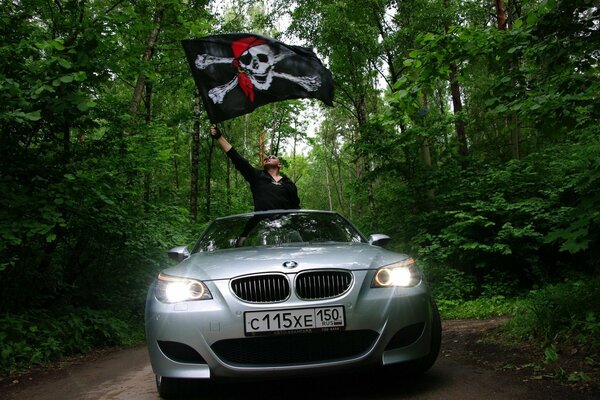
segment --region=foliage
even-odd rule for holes
[[[93,310],[89,308],[79,308],[67,307],[59,313],[52,313],[44,311],[31,311],[24,314],[5,314],[0,317],[0,375],[8,375],[35,365],[39,365],[58,360],[65,356],[84,353],[96,348],[111,346],[129,345],[140,342],[143,338],[143,330],[141,320],[125,319],[115,315],[114,310]]]
[[[507,325],[508,332],[519,340],[537,340],[543,348],[549,346],[553,343],[561,343],[566,340],[575,342],[585,346],[598,349],[600,345],[600,322],[598,318],[600,314],[600,279],[596,276],[585,280],[566,280],[561,283],[553,284],[530,292],[518,309],[514,317]]]
[[[146,286],[165,262],[164,251],[172,246],[191,243],[212,217],[252,210],[248,186],[209,137],[205,114],[194,113],[194,84],[179,41],[216,32],[254,31],[315,48],[332,72],[336,83],[336,106],[309,116],[307,104],[300,101],[273,104],[222,125],[225,136],[252,162],[265,152],[280,154],[288,174],[297,182],[303,207],[339,210],[367,233],[390,233],[394,247],[419,257],[445,316],[481,316],[519,311],[522,327],[519,337],[536,336],[550,343],[556,335],[597,335],[597,280],[579,281],[573,277],[594,275],[600,266],[600,82],[598,70],[599,9],[574,0],[527,0],[507,3],[507,29],[498,29],[493,2],[359,0],[274,0],[260,5],[237,2],[221,16],[211,14],[209,1],[58,2],[26,1],[0,3],[0,208],[0,298],[3,371],[99,345],[123,343],[122,326],[141,319]],[[72,342],[59,340],[62,328],[56,320],[80,333]],[[282,33],[275,27],[282,12],[289,16],[289,29]],[[541,286],[522,302],[511,300]]]
[[[519,299],[512,299],[501,296],[494,296],[492,297],[482,297],[477,299],[464,301],[460,300],[437,299],[436,301],[443,319],[484,319],[505,316],[514,316],[520,308],[523,301]]]
[[[164,262],[164,250],[176,244],[188,243],[198,234],[188,220],[186,191],[172,185],[179,171],[169,168],[187,152],[177,152],[177,145],[188,141],[173,133],[180,128],[169,117],[143,118],[128,111],[133,89],[128,85],[142,73],[160,83],[160,70],[140,61],[157,9],[152,2],[114,4],[102,1],[85,3],[1,2],[0,73],[0,189],[5,194],[0,199],[0,273],[3,284],[0,289],[1,333],[1,368],[4,373],[96,347],[139,341],[144,298],[149,283]],[[176,3],[170,3],[164,17],[180,32],[162,31],[166,44],[182,33],[183,25],[198,32],[197,24],[179,19],[184,11],[191,19],[203,12],[201,4],[193,11],[176,9]],[[162,53],[160,65],[170,69],[173,75],[188,75],[183,59],[175,62]],[[161,100],[155,102],[158,116],[161,112]]]

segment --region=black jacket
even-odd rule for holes
[[[276,209],[300,209],[300,201],[295,184],[288,178],[284,176],[277,183],[268,172],[251,166],[249,162],[243,157],[232,147],[226,154],[232,161],[235,167],[249,183],[253,197],[255,211],[262,211]]]

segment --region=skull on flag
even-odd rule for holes
[[[238,85],[249,100],[254,102],[254,90],[269,91],[274,78],[284,79],[295,84],[299,85],[307,91],[312,92],[317,91],[321,85],[321,79],[317,76],[295,76],[287,73],[275,71],[275,68],[280,61],[291,56],[296,53],[281,47],[276,51],[262,39],[252,36],[248,36],[233,42],[231,46],[234,58],[214,56],[209,54],[200,54],[196,57],[195,64],[196,68],[202,70],[213,64],[229,63],[234,67],[236,74],[228,83],[209,89],[209,96],[215,104],[223,103],[225,96]]]
[[[197,39],[187,39],[182,42],[197,88],[211,122],[216,123],[251,112],[257,108],[269,103],[291,99],[310,98],[319,99],[329,106],[333,106],[334,87],[332,74],[322,63],[311,48],[299,46],[289,45],[269,37],[251,33],[229,33],[207,36]]]

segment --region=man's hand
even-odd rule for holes
[[[226,154],[232,147],[230,143],[223,137],[222,136],[220,131],[216,124],[212,124],[210,128],[210,134],[211,136],[222,149]]]
[[[218,139],[222,136],[219,129],[216,125],[217,124],[212,124],[210,128],[210,134],[212,138],[216,140]]]

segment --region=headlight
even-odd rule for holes
[[[379,268],[376,273],[371,284],[371,287],[392,287],[396,286],[403,287],[410,287],[415,286],[421,282],[422,278],[421,273],[415,265],[414,259],[408,257],[408,259]]]
[[[158,281],[155,290],[155,295],[158,300],[164,303],[173,303],[185,301],[201,300],[212,299],[212,295],[204,283],[197,280],[182,278],[161,274],[158,277]]]

